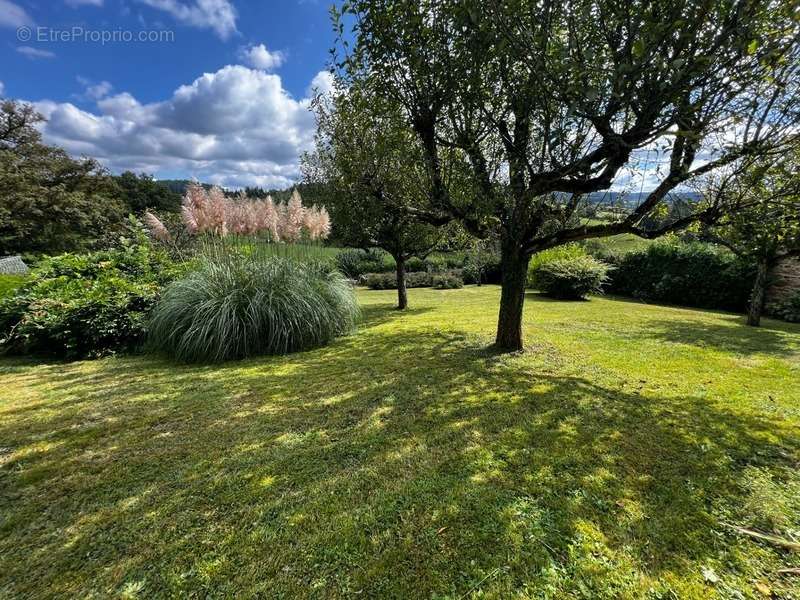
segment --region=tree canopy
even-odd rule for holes
[[[352,0],[333,10],[341,40],[337,65],[349,85],[368,86],[398,107],[420,144],[430,209],[414,211],[419,218],[436,223],[454,217],[479,236],[492,227],[500,231],[504,281],[496,343],[503,349],[520,349],[525,270],[531,253],[566,242],[627,232],[652,238],[696,221],[711,222],[734,207],[714,203],[698,204],[692,213],[656,229],[641,226],[642,219],[657,210],[672,191],[698,177],[748,156],[777,154],[784,142],[797,135],[800,18],[796,4],[772,0],[573,0],[555,2],[551,0]],[[630,172],[646,169],[656,181],[638,205],[614,222],[576,225],[572,220],[587,194],[623,185]],[[353,37],[344,25],[353,22]]]

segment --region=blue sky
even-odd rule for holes
[[[314,89],[324,91],[331,83],[326,68],[333,36],[328,13],[329,0],[0,0],[0,94],[33,102],[48,119],[43,131],[47,140],[66,147],[72,154],[94,156],[115,172],[128,169],[153,173],[159,177],[194,177],[233,187],[242,185],[287,186],[298,177],[298,155],[312,144],[313,120],[307,106]],[[154,41],[127,41],[143,36]]]

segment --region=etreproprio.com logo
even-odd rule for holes
[[[61,29],[46,27],[32,27],[22,26],[17,29],[17,39],[21,42],[54,43],[97,43],[101,45],[115,43],[169,43],[175,40],[174,32],[170,30],[145,30],[105,29],[89,29],[77,26],[66,29]]]

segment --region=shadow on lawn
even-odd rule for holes
[[[544,583],[549,568],[563,573],[559,591],[567,595],[579,586],[624,584],[615,571],[636,568],[655,578],[668,570],[679,574],[719,555],[721,542],[710,510],[740,500],[739,472],[748,464],[781,465],[797,458],[800,441],[765,420],[733,414],[697,398],[653,396],[607,388],[583,378],[529,371],[523,357],[492,356],[463,334],[383,328],[396,313],[388,306],[367,310],[364,330],[331,346],[298,355],[208,367],[169,366],[149,359],[115,359],[87,372],[54,365],[42,369],[31,386],[54,386],[61,400],[22,411],[0,428],[0,439],[12,449],[39,444],[1,467],[0,590],[19,595],[43,591],[113,593],[126,584],[141,582],[143,596],[192,593],[203,595],[291,594],[394,596],[465,593],[489,573],[497,574],[482,586],[501,595]]]
[[[800,330],[788,324],[766,322],[762,327],[749,327],[744,324],[744,317],[719,315],[716,322],[693,320],[670,319],[649,322],[646,336],[667,342],[714,348],[737,354],[755,354],[759,353],[784,356],[800,354],[800,345],[797,340]]]

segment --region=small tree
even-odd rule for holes
[[[740,210],[726,214],[708,233],[711,239],[727,247],[739,256],[751,260],[757,267],[747,318],[747,325],[759,326],[764,305],[770,269],[779,261],[789,256],[800,254],[800,164],[797,151],[777,161],[755,161],[737,169],[731,169],[705,181],[704,193],[721,198],[723,202],[740,205]]]
[[[390,253],[395,260],[399,310],[407,308],[406,261],[412,257],[424,258],[435,248],[441,237],[437,227],[414,217],[414,210],[426,206],[425,185],[420,179],[425,176],[418,168],[421,158],[418,145],[412,132],[404,125],[398,113],[378,98],[366,96],[356,87],[345,93],[339,93],[332,97],[318,99],[315,105],[318,123],[315,152],[303,156],[303,169],[307,183],[318,183],[326,190],[324,200],[331,212],[338,237],[346,244],[358,247],[379,247]]]

